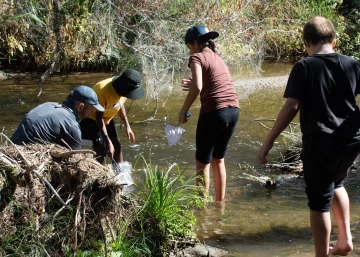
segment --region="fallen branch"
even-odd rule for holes
[[[55,213],[53,217],[52,218],[54,223],[55,218],[61,213],[61,212],[65,207],[64,205],[63,207],[62,207]],[[67,202],[66,200],[66,204],[67,204],[73,200],[74,199],[74,195],[69,195]]]
[[[78,240],[77,239],[78,223],[80,219],[80,210],[83,194],[83,190],[80,194],[79,199],[76,210],[75,216],[74,227],[75,227],[74,234],[74,244],[77,249]]]
[[[31,167],[32,165],[26,158],[18,148],[4,133],[0,133],[1,136],[5,137],[5,138],[15,149],[19,154],[21,157],[25,162],[28,167]]]
[[[111,236],[113,241],[115,241],[116,237],[116,235],[112,227],[112,225],[110,221],[108,216],[106,214],[106,218],[105,218],[107,222],[107,225],[110,231]]]
[[[108,254],[107,243],[106,237],[103,226],[101,220],[100,215],[96,215],[100,226],[100,229],[103,239],[104,246],[105,250],[104,248],[105,252],[105,256],[109,255]]]
[[[251,122],[257,121],[258,122],[264,127],[270,130],[273,128],[267,126],[261,122],[259,121],[271,121],[275,122],[276,120],[277,119],[269,118],[259,118],[257,119],[253,119]],[[294,132],[292,126],[292,125],[297,126],[301,125],[298,123],[290,122],[288,126],[289,126],[289,128],[290,132],[284,131],[281,133],[288,133],[292,134]]]
[[[65,203],[62,199],[58,194],[57,192],[47,180],[42,176],[41,176],[39,172],[41,172],[43,169],[45,165],[45,163],[42,163],[36,171],[36,169],[32,170],[33,173],[46,184],[58,199],[66,208],[71,209],[71,207]]]
[[[61,139],[62,143],[70,150],[72,150],[72,149],[67,142],[63,139]]]
[[[265,167],[270,168],[278,168],[282,170],[284,169],[294,171],[301,171],[303,167],[302,168],[302,163],[297,164],[293,165],[288,165],[290,164],[281,163],[283,164],[266,164]]]
[[[50,154],[53,158],[68,158],[73,155],[76,154],[90,154],[95,155],[95,152],[93,150],[87,149],[81,149],[79,150],[73,150],[65,152],[55,151],[51,151]]]

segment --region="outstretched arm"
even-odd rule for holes
[[[278,115],[275,122],[273,127],[269,133],[263,145],[260,149],[258,159],[259,157],[259,161],[263,164],[267,163],[266,157],[272,147],[275,140],[280,134],[290,123],[296,115],[298,112],[302,103],[303,102],[299,100],[294,98],[287,98],[287,99],[284,105]]]
[[[131,142],[133,145],[135,142],[135,136],[128,121],[126,113],[126,112],[124,104],[119,111],[118,113],[123,123],[125,124],[126,132],[128,138]]]
[[[187,122],[186,111],[187,113],[193,103],[196,99],[202,89],[203,84],[202,77],[202,69],[200,65],[196,63],[191,63],[190,66],[192,73],[192,79],[190,80],[183,80],[183,90],[185,91],[189,91],[182,108],[181,108],[179,117],[178,122],[183,123]]]

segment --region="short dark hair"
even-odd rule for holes
[[[71,104],[74,106],[79,104],[82,103],[82,102],[75,100],[70,96],[69,96],[66,98],[70,103]]]
[[[320,16],[316,16],[310,20],[306,23],[303,29],[303,38],[304,42],[306,40],[314,44],[323,43],[331,43],[335,40],[336,36],[334,27],[332,22],[329,20],[325,18]]]
[[[75,99],[74,101],[70,95],[65,99],[68,100],[73,106],[75,103]]]

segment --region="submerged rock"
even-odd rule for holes
[[[221,249],[208,246],[203,244],[198,243],[193,246],[187,248],[178,252],[175,254],[170,254],[169,257],[219,257],[226,256],[230,253]]]

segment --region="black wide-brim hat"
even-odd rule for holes
[[[127,69],[119,76],[114,77],[112,80],[112,84],[116,92],[120,95],[125,97],[129,99],[136,100],[143,98],[144,94],[144,89],[141,84],[142,77],[140,73],[138,71],[131,69]]]
[[[219,36],[219,33],[215,31],[210,31],[204,26],[194,26],[187,30],[185,37],[185,44],[189,43],[192,44],[195,40],[197,41],[202,40],[200,41],[206,42],[210,40],[215,39]]]

